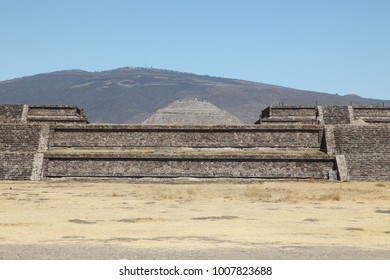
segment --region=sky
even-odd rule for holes
[[[109,70],[121,67],[150,67],[206,75],[241,79],[295,88],[343,95],[356,94],[368,98],[390,99],[390,1],[386,0],[284,0],[93,0],[0,0],[0,81],[42,73],[72,69],[91,71]]]

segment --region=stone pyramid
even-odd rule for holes
[[[180,99],[175,101],[166,107],[158,110],[151,116],[144,121],[143,124],[153,124],[158,125],[163,124],[170,125],[231,125],[244,124],[241,120],[227,112],[219,108],[207,101],[195,99]]]

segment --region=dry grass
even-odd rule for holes
[[[54,180],[37,182],[29,181],[24,182],[0,181],[0,238],[3,244],[65,244],[82,241],[97,244],[114,243],[123,246],[153,248],[187,248],[194,250],[201,248],[261,246],[330,246],[364,246],[368,248],[382,248],[389,238],[390,227],[384,220],[390,218],[390,189],[388,182],[330,182],[326,181],[222,182],[160,182],[98,181]]]

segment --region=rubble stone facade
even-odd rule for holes
[[[53,178],[138,178],[142,177],[165,178],[187,177],[204,178],[295,179],[333,179],[335,175],[339,180],[390,180],[390,108],[357,107],[353,106],[271,107],[264,110],[258,125],[106,125],[88,124],[81,110],[73,106],[1,105],[0,112],[0,180],[39,180]]]

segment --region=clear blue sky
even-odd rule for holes
[[[193,73],[236,78],[303,89],[333,93],[346,94],[354,93],[365,97],[390,99],[390,1],[386,0],[296,0],[285,1],[277,0],[135,0],[0,0],[0,81],[40,73],[68,69],[80,69],[90,71],[100,71],[126,66],[145,66]]]

